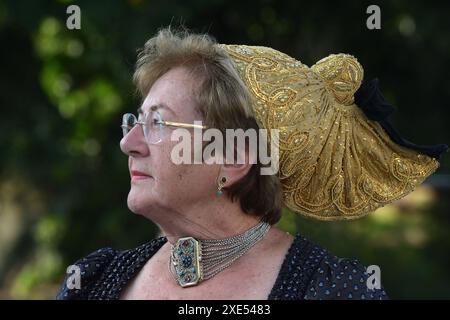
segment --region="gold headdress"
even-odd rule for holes
[[[280,159],[279,176],[283,186],[285,205],[293,211],[322,220],[355,219],[406,195],[437,169],[440,163],[433,156],[448,150],[446,144],[432,147],[417,146],[400,138],[384,118],[392,111],[388,105],[371,106],[372,100],[381,98],[374,81],[364,88],[364,93],[357,105],[355,101],[355,94],[360,87],[363,79],[363,68],[353,56],[344,54],[331,55],[321,60],[310,68],[294,58],[270,48],[239,45],[220,45],[231,57],[240,76],[253,96],[255,116],[261,127],[268,129],[279,129],[280,139]]]

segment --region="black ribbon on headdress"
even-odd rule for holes
[[[437,159],[438,160],[443,153],[448,151],[449,147],[445,144],[441,144],[428,146],[424,145],[418,145],[406,140],[400,136],[388,121],[387,117],[397,109],[388,103],[384,98],[379,88],[379,80],[376,78],[369,81],[364,81],[359,89],[355,92],[355,103],[365,114],[370,119],[376,121],[380,124],[392,140],[399,145],[409,148]]]

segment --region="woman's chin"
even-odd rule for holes
[[[130,193],[128,195],[127,203],[128,207],[133,213],[143,215],[145,210],[149,208],[153,202],[149,199],[148,195],[146,196],[137,194],[131,190],[130,189]]]

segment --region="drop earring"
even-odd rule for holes
[[[220,197],[221,195],[222,197],[223,192],[222,190],[227,180],[224,176],[220,178],[218,182],[218,189],[216,193],[216,196]]]

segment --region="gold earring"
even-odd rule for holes
[[[227,180],[224,176],[220,178],[218,182],[218,189],[216,193],[217,197],[222,196],[223,192],[222,190]]]

